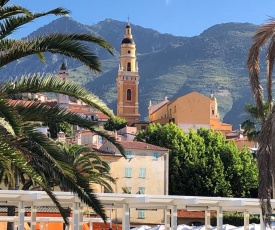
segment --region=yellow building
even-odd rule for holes
[[[110,164],[111,176],[116,179],[116,184],[112,185],[115,193],[124,193],[123,188],[133,194],[165,195],[168,195],[168,187],[169,153],[168,149],[142,142],[130,141],[121,141],[120,143],[126,151],[126,160],[111,143],[107,142],[103,144],[99,151],[101,159]],[[130,211],[130,219],[131,225],[152,224],[162,224],[164,220],[164,210],[152,210],[136,209],[132,208]],[[120,223],[122,220],[122,210],[113,210],[112,217],[113,221]],[[102,192],[108,192],[100,188]]]
[[[117,79],[117,116],[126,120],[129,125],[139,120],[140,114],[139,115],[138,92],[139,76],[138,72],[138,68],[136,58],[136,49],[132,34],[131,33],[131,27],[129,22],[126,27],[124,38],[121,44],[121,51],[120,62]]]
[[[218,111],[218,104],[216,99],[212,94],[209,98],[203,95],[196,92],[191,92],[176,99],[172,101],[168,101],[167,97],[161,102],[155,105],[149,105],[149,121],[153,123],[157,123],[164,124],[171,122],[175,123],[176,125],[184,130],[184,132],[189,132],[190,128],[196,130],[202,127],[213,130],[222,132],[225,135],[226,132],[232,131],[232,125],[221,122]]]

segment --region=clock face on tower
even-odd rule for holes
[[[129,50],[126,52],[129,54],[132,52]]]

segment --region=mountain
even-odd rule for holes
[[[224,122],[232,124],[236,129],[246,117],[244,110],[244,104],[253,102],[246,65],[247,55],[257,26],[249,23],[225,23],[210,27],[197,36],[191,37],[182,37],[169,34],[162,34],[155,30],[141,27],[137,25],[131,25],[133,34],[137,49],[137,57],[139,65],[140,82],[139,87],[139,96],[140,112],[143,120],[147,118],[149,101],[153,103],[163,100],[166,95],[170,100],[194,90],[207,96],[213,92],[218,101],[220,114]],[[96,46],[92,47],[98,55],[102,61],[102,73],[98,76],[86,68],[80,62],[66,58],[67,65],[70,70],[70,77],[78,82],[85,84],[88,89],[106,102],[116,112],[116,79],[119,61],[120,45],[124,35],[126,23],[109,19],[99,22],[93,25],[84,25],[68,17],[63,17],[48,24],[29,35],[33,37],[55,32],[77,33],[91,33],[103,37],[111,43],[115,50],[115,55],[111,56],[108,52]],[[8,65],[0,70],[1,78],[5,80],[26,74],[39,72],[44,73],[57,73],[64,56],[48,54],[46,56],[46,65],[42,64],[36,56],[26,57]]]

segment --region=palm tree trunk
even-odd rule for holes
[[[66,217],[70,217],[71,210],[72,209],[68,207],[66,210]],[[67,224],[63,223],[63,230],[64,230],[68,229],[66,227],[66,225]]]

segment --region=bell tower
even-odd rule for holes
[[[128,125],[129,125],[139,120],[140,114],[139,115],[138,92],[139,76],[138,71],[138,67],[136,59],[136,49],[132,34],[131,33],[131,27],[129,23],[126,26],[126,31],[123,39],[121,45],[121,51],[120,62],[117,79],[117,116],[126,120]]]
[[[69,106],[69,97],[68,95],[58,94],[57,95],[57,103],[60,107],[65,108],[67,109]],[[64,81],[68,79],[69,77],[69,75],[65,64],[64,61],[63,61],[59,71],[57,77],[63,79]]]

